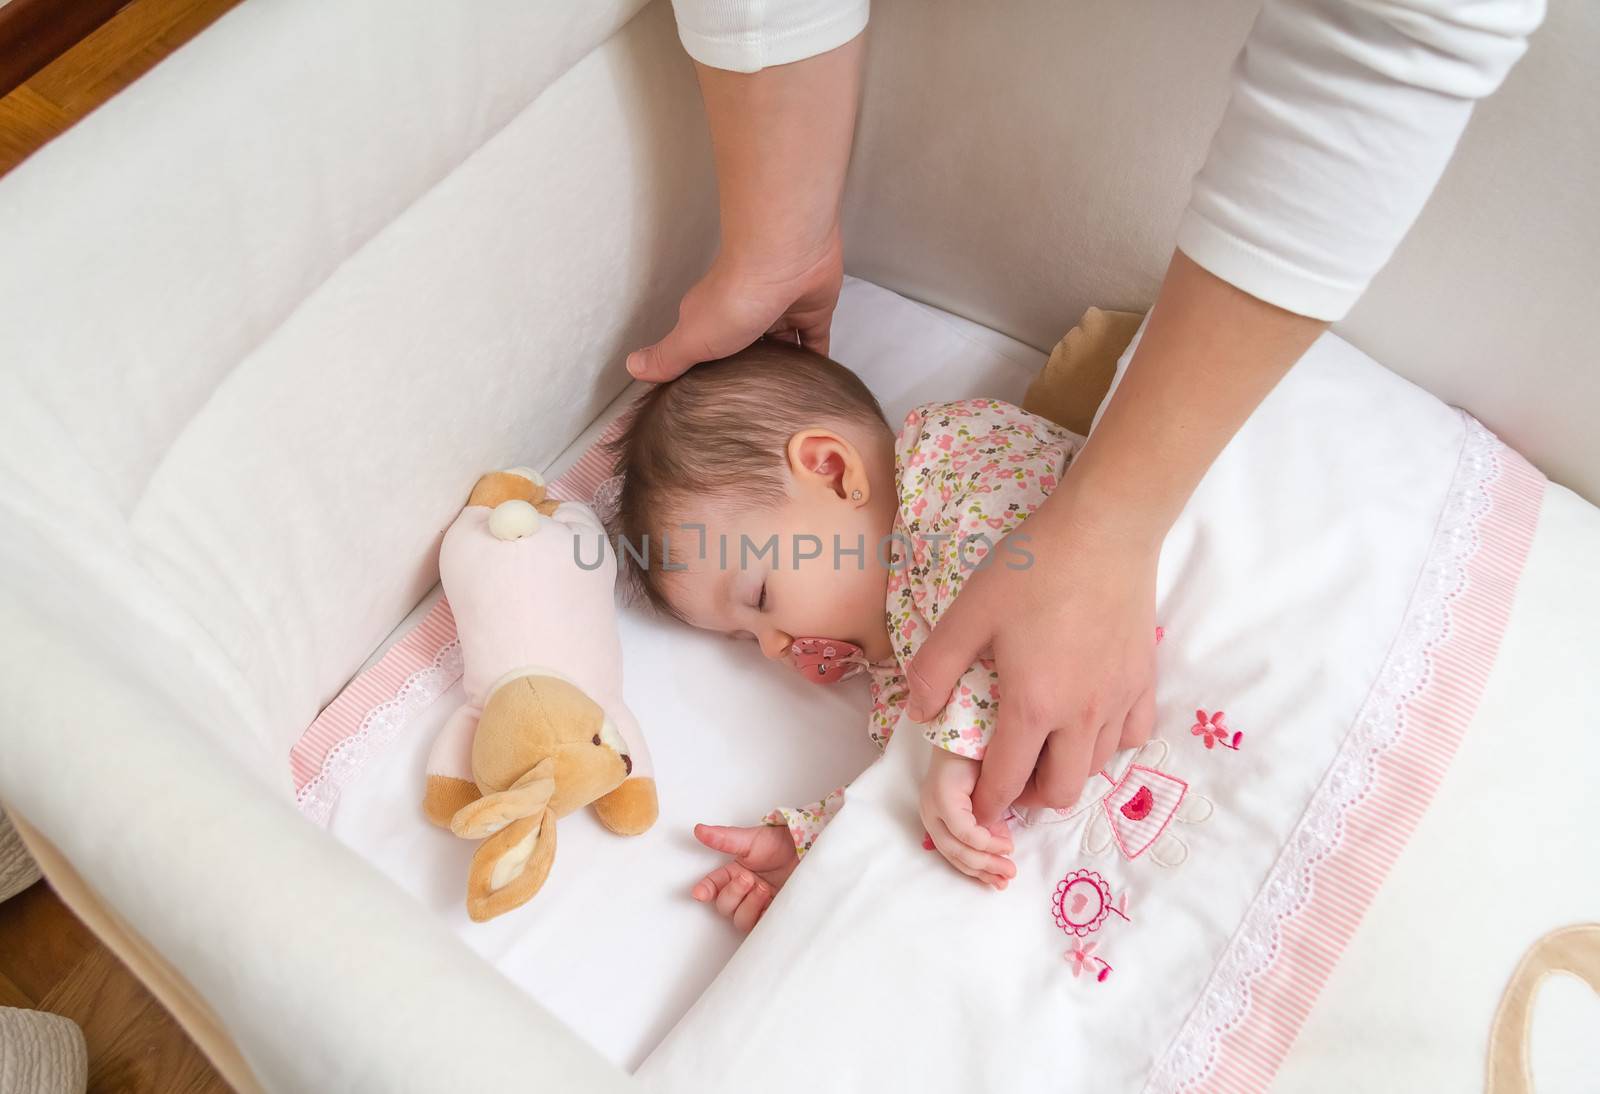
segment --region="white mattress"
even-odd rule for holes
[[[472,846],[428,825],[419,811],[423,762],[430,742],[461,697],[459,683],[417,717],[346,786],[328,824],[331,831],[449,923],[470,946],[619,1065],[633,1070],[718,974],[740,942],[730,925],[688,897],[691,884],[719,859],[693,841],[693,823],[752,823],[774,805],[803,803],[852,778],[877,756],[864,733],[867,699],[860,680],[822,689],[765,663],[751,643],[737,643],[630,611],[622,622],[627,698],[644,726],[659,769],[662,815],[652,832],[630,840],[610,835],[586,812],[563,824],[555,867],[546,888],[529,906],[487,924],[471,924],[464,911],[462,893]],[[857,279],[847,281],[835,321],[833,355],[860,373],[880,399],[892,423],[918,403],[982,394],[1018,402],[1045,355],[1007,337]],[[563,471],[633,395],[629,391],[549,471]],[[438,598],[435,591],[394,634],[395,639]]]

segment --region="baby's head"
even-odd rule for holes
[[[891,653],[883,618],[888,571],[879,558],[879,546],[891,532],[896,508],[893,435],[874,396],[852,372],[831,360],[792,345],[762,341],[733,356],[695,368],[641,397],[615,447],[615,472],[623,476],[616,521],[623,561],[635,564],[650,602],[696,627],[756,638],[767,657],[783,658],[795,636],[841,639],[860,645],[869,659],[880,660]]]

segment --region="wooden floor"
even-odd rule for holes
[[[0,100],[0,176],[5,174],[33,152],[128,85],[206,27],[240,0],[132,0],[115,15],[81,42]]]
[[[221,1094],[230,1089],[172,1018],[119,960],[61,903],[43,881],[0,905],[0,1005],[49,1011],[75,1020],[83,1031],[89,1055],[89,1092],[96,1094]]]
[[[89,1054],[89,1091],[113,1094],[210,1094],[230,1089],[166,1011],[135,978],[56,897],[42,881],[0,905],[0,1005],[50,1011],[74,1019],[83,1030]],[[239,0],[131,0],[111,20],[0,100],[0,176],[121,90],[215,20]]]

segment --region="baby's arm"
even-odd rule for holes
[[[1017,871],[1009,857],[1013,843],[1004,828],[994,831],[977,823],[972,807],[972,792],[976,784],[980,762],[940,747],[933,747],[921,788],[920,809],[922,821],[937,850],[958,870],[997,889],[1004,889]]]

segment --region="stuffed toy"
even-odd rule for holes
[[[1022,404],[1023,409],[1052,421],[1075,433],[1087,436],[1096,411],[1110,387],[1119,358],[1134,337],[1143,318],[1141,314],[1089,307],[1077,325],[1059,341],[1041,372],[1031,383]]]
[[[474,922],[488,920],[524,904],[539,891],[553,866],[558,819],[590,804],[605,827],[624,836],[642,833],[658,818],[658,800],[649,757],[636,720],[624,701],[614,591],[617,564],[597,517],[586,505],[549,499],[539,475],[521,468],[487,474],[475,485],[466,507],[445,534],[440,553],[440,578],[455,619],[463,658],[466,701],[448,720],[429,756],[423,809],[430,820],[464,838],[482,841],[473,855],[467,883],[467,910]]]

